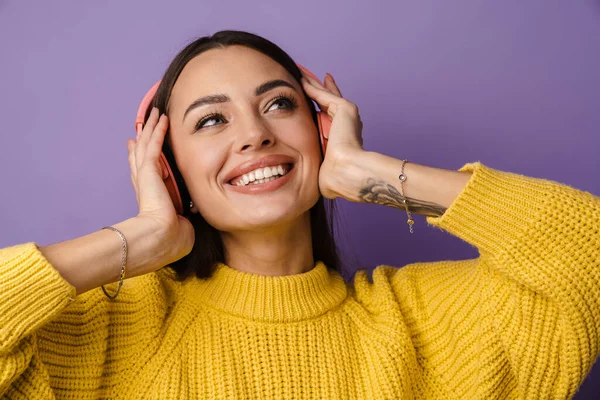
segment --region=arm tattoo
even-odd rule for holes
[[[369,178],[366,185],[359,191],[359,199],[364,202],[383,205],[400,209],[405,210],[403,199],[399,191],[392,185],[380,180]],[[407,197],[406,199],[409,211],[422,215],[438,217],[444,214],[446,208],[440,205]]]

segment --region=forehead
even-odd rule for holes
[[[203,96],[219,93],[227,94],[232,98],[238,95],[254,96],[253,92],[257,86],[271,79],[285,79],[301,91],[300,86],[289,72],[281,65],[269,57],[253,49],[244,46],[235,45],[224,48],[219,48],[206,51],[189,61],[183,69],[172,90],[170,102],[169,113],[174,115],[178,113],[183,113],[186,107],[196,99]]]

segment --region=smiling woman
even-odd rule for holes
[[[194,246],[190,253],[170,265],[182,281],[194,274],[201,279],[209,277],[217,262],[265,275],[283,275],[311,270],[315,259],[321,260],[332,270],[340,271],[340,262],[334,238],[335,203],[319,194],[318,173],[324,154],[320,151],[316,108],[300,84],[301,71],[292,58],[274,43],[254,34],[238,31],[221,31],[209,37],[202,37],[190,43],[175,57],[165,73],[154,97],[153,106],[170,118],[162,149],[174,175],[184,208],[183,215],[189,218],[195,230]],[[283,178],[277,179],[264,167],[281,168]],[[232,185],[233,178],[241,178],[245,186]],[[144,121],[151,117],[149,107]],[[286,266],[280,272],[274,265]]]
[[[41,248],[33,241],[0,250],[0,394],[8,398],[213,399],[398,399],[571,398],[600,352],[600,198],[560,183],[496,170],[475,161],[455,171],[431,168],[362,149],[362,125],[357,106],[344,98],[330,75],[322,84],[297,66],[278,46],[249,32],[225,31],[191,42],[170,64],[140,125],[136,141],[128,140],[131,176],[140,211],[137,216],[92,234]],[[364,269],[357,271],[352,283],[343,280],[326,202],[338,197],[357,202],[383,205],[405,211],[411,210],[427,216],[427,222],[471,243],[481,254],[475,259],[410,264],[402,268],[378,265],[370,278]],[[161,150],[169,161],[184,207],[180,216],[163,180]],[[322,117],[331,118],[326,151],[322,147]],[[108,283],[117,294],[110,296],[103,287]]]

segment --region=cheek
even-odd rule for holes
[[[290,145],[292,147],[302,155],[311,159],[321,157],[320,144],[320,138],[318,133],[318,129],[314,123],[310,114],[302,116],[301,123],[296,123],[294,126],[290,127],[290,131],[292,132]]]
[[[323,160],[321,153],[321,145],[318,130],[310,117],[303,120],[303,124],[299,126],[299,124],[295,127],[292,141],[287,143],[298,153],[299,160],[302,164],[303,185],[304,189],[303,196],[310,198],[318,198],[319,194],[318,180],[320,168]]]
[[[224,151],[210,147],[205,144],[196,144],[188,146],[181,151],[181,155],[178,159],[178,165],[194,203],[201,207],[199,196],[203,193],[208,196],[215,192],[216,185],[218,185],[217,176],[224,162]]]

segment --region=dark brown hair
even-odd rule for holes
[[[194,40],[176,55],[166,70],[159,86],[152,105],[158,108],[161,114],[166,112],[172,89],[182,70],[189,61],[207,50],[235,45],[242,45],[261,52],[281,65],[300,83],[301,72],[290,56],[279,47],[267,39],[251,33],[240,31],[226,30],[217,32],[211,36],[205,36]],[[190,253],[169,265],[177,273],[177,280],[182,281],[193,275],[199,278],[209,278],[212,274],[216,263],[225,261],[223,244],[219,231],[211,225],[198,213],[192,213],[189,208],[190,196],[167,140],[169,133],[167,131],[162,150],[173,172],[182,199],[184,210],[183,215],[191,221],[195,231],[195,243]],[[336,212],[335,202],[321,195],[315,205],[310,210],[311,230],[314,261],[320,260],[330,269],[342,272],[337,248],[334,238],[334,220],[333,216]],[[305,97],[315,123],[317,125],[317,115],[315,105],[305,92]],[[147,122],[152,107],[148,108],[145,119]]]

